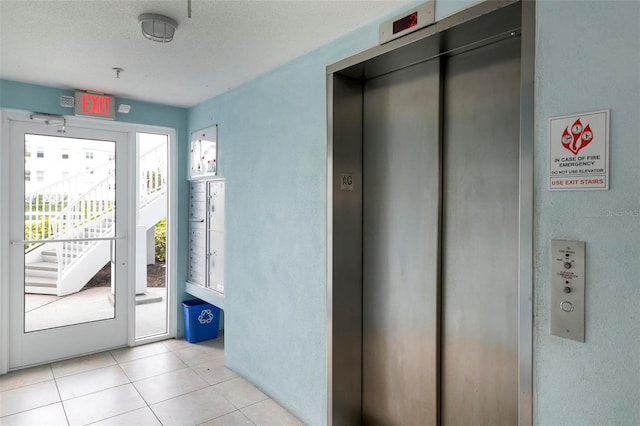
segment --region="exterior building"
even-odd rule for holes
[[[59,181],[65,180],[77,175],[87,173],[84,183],[89,186],[97,181],[91,170],[101,166],[106,170],[95,171],[99,173],[111,174],[115,169],[114,163],[115,155],[114,147],[112,143],[97,141],[79,141],[73,146],[69,146],[68,142],[63,143],[55,138],[48,138],[37,135],[29,135],[25,142],[25,194],[30,194]]]

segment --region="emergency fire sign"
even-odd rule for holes
[[[609,110],[574,115],[551,118],[549,122],[549,190],[609,190]]]

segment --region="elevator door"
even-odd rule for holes
[[[444,425],[515,425],[518,421],[518,247],[519,115],[520,39],[513,38],[450,58],[446,63],[444,80],[443,181],[442,345],[442,419]]]
[[[368,81],[364,93],[363,208],[363,293],[362,399],[363,422],[405,425],[434,424],[437,411],[436,353],[439,195],[439,127],[440,83],[439,60],[432,60]]]
[[[453,56],[421,63],[367,81],[364,86],[363,151],[363,242],[362,417],[364,424],[420,425],[517,424],[518,388],[517,304],[518,278],[519,78],[519,40],[514,38]]]

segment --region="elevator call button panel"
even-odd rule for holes
[[[552,335],[581,342],[585,342],[585,243],[576,241],[551,240],[551,282],[550,297],[551,301],[550,330]]]

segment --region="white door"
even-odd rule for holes
[[[49,126],[42,123],[11,121],[10,218],[10,328],[9,369],[17,368],[105,350],[127,344],[128,310],[127,302],[128,286],[128,160],[127,133],[72,127]]]

